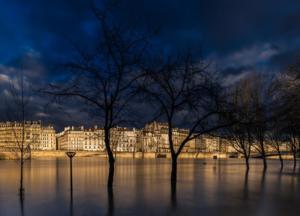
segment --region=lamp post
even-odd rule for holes
[[[74,151],[67,151],[66,154],[69,157],[70,161],[70,216],[73,216],[73,184],[72,175],[73,177],[72,172],[72,159],[76,154],[76,152]]]
[[[76,152],[74,151],[67,151],[66,154],[69,158],[70,160],[70,181],[71,193],[73,191],[73,187],[72,174],[72,159],[76,154]]]

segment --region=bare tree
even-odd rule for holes
[[[249,161],[251,154],[251,148],[253,145],[253,137],[251,133],[251,127],[253,120],[253,114],[251,111],[251,98],[249,93],[252,86],[244,79],[235,84],[231,87],[229,91],[228,96],[229,101],[228,102],[231,106],[231,112],[227,112],[223,117],[225,121],[231,122],[235,121],[236,123],[231,126],[226,128],[225,132],[228,138],[232,140],[231,144],[236,151],[243,155],[244,159],[245,159],[247,171],[250,167],[249,165]]]
[[[269,111],[270,113],[270,118],[267,125],[268,125],[267,140],[268,138],[269,143],[268,143],[277,153],[280,161],[281,169],[282,171],[284,163],[282,155],[282,149],[283,143],[287,141],[286,126],[285,114],[284,111],[286,107],[284,103],[282,103],[282,95],[281,82],[279,78],[280,77],[275,77],[270,86],[271,104]]]
[[[270,103],[272,96],[270,93],[270,85],[271,81],[268,76],[254,71],[250,74],[246,74],[243,78],[229,87],[229,98],[234,98],[229,101],[232,109],[231,116],[227,116],[227,118],[236,120],[238,124],[235,124],[231,127],[227,129],[229,136],[234,140],[233,147],[245,157],[247,169],[249,169],[249,165],[248,161],[252,150],[256,150],[263,160],[264,170],[266,170],[267,166],[266,140],[268,129],[268,124],[270,120]]]
[[[294,169],[296,169],[297,163],[297,153],[299,150],[300,135],[299,130],[299,121],[297,115],[297,111],[296,109],[294,113],[294,108],[299,109],[293,106],[291,108],[288,104],[284,104],[283,109],[284,113],[282,115],[280,123],[283,127],[281,132],[282,140],[286,140],[290,151],[293,157],[293,165]]]
[[[279,109],[280,113],[278,116],[281,116],[281,125],[283,125],[283,133],[286,140],[288,140],[290,150],[293,156],[294,166],[294,170],[297,165],[297,153],[299,152],[300,140],[300,132],[299,128],[300,116],[299,108],[300,104],[300,61],[299,61],[292,65],[291,65],[281,72],[282,73],[278,76],[277,83],[277,100],[280,105]]]
[[[168,129],[168,139],[172,160],[171,183],[175,185],[177,177],[177,161],[178,157],[187,143],[203,134],[209,133],[229,125],[227,123],[223,124],[218,121],[218,114],[222,112],[221,99],[221,88],[214,76],[206,71],[208,65],[200,61],[195,63],[189,55],[183,57],[179,57],[174,59],[169,58],[165,61],[161,60],[152,64],[156,66],[145,68],[147,75],[143,83],[140,83],[140,90],[145,94],[148,101],[156,111],[156,118],[162,118],[167,121]],[[174,129],[180,124],[189,129],[185,136],[179,142],[177,146],[174,143]]]
[[[247,112],[250,117],[248,120],[248,129],[251,134],[253,138],[253,146],[260,155],[263,161],[264,170],[268,169],[267,168],[267,161],[266,144],[267,124],[269,120],[269,113],[268,115],[269,107],[269,101],[268,97],[269,89],[268,81],[269,83],[268,77],[261,73],[255,71],[243,78],[244,85],[248,86],[247,92],[248,96],[248,105]]]
[[[253,77],[249,77],[253,80],[251,80],[254,84],[254,86],[252,94],[253,106],[254,116],[253,129],[252,127],[253,135],[254,137],[256,142],[254,146],[260,154],[262,158],[263,162],[264,170],[268,169],[267,168],[267,159],[265,141],[267,129],[267,117],[266,98],[264,98],[264,88],[263,86],[267,84],[261,80],[263,80],[263,78],[261,74],[253,73]]]
[[[270,123],[271,125],[268,131],[267,136],[270,142],[270,145],[274,148],[278,155],[280,161],[281,169],[282,171],[283,167],[283,160],[281,151],[281,147],[284,140],[284,133],[283,129],[281,125],[281,122],[276,120],[277,119],[273,119]]]
[[[295,170],[296,169],[297,163],[297,153],[299,149],[299,140],[300,138],[298,134],[298,131],[295,131],[294,128],[289,131],[289,142],[290,150],[293,156],[293,160],[294,164],[293,166]]]
[[[293,165],[294,169],[296,169],[297,163],[297,154],[299,150],[300,142],[299,119],[299,115],[298,106],[291,105],[286,104],[284,108],[285,112],[286,111],[284,115],[284,119],[282,123],[284,126],[284,135],[288,142],[289,149],[293,157]]]
[[[12,141],[10,148],[10,150],[14,151],[16,156],[18,159],[20,167],[20,177],[19,194],[21,198],[23,198],[24,192],[24,163],[26,159],[31,157],[31,145],[36,142],[39,137],[30,135],[30,125],[26,122],[26,118],[28,106],[31,98],[29,94],[28,86],[26,84],[24,75],[22,70],[10,81],[10,86],[8,90],[8,97],[6,101],[7,107],[7,115],[10,121],[10,130],[9,134],[11,134],[13,138],[9,141]]]
[[[69,62],[65,63],[63,68],[71,73],[68,81],[60,84],[51,84],[49,88],[45,92],[56,97],[68,97],[80,99],[86,103],[90,109],[96,110],[93,117],[98,117],[100,121],[103,121],[105,146],[108,157],[109,165],[109,172],[107,186],[112,188],[113,184],[115,159],[113,153],[111,131],[117,125],[126,123],[129,119],[129,113],[128,108],[136,94],[135,90],[132,88],[134,83],[143,75],[138,70],[146,53],[148,45],[148,39],[152,35],[148,29],[144,31],[137,29],[136,25],[129,25],[116,21],[114,14],[118,7],[117,1],[113,1],[113,3],[106,6],[102,10],[93,6],[93,11],[99,25],[99,39],[95,45],[95,50],[81,49],[75,45],[74,47],[77,58]]]

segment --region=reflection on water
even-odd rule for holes
[[[70,193],[70,211],[69,209],[70,214],[68,215],[72,216],[74,215],[73,212],[73,190],[71,186]]]
[[[24,200],[20,200],[18,194],[18,164],[13,161],[0,161],[0,215],[8,216],[15,215],[42,215],[46,216],[55,215],[146,215],[297,215],[300,209],[300,195],[298,174],[293,172],[292,164],[285,164],[284,170],[280,171],[280,165],[278,161],[271,161],[268,170],[264,172],[260,161],[253,161],[249,172],[246,171],[242,160],[209,160],[205,161],[199,160],[180,160],[178,168],[178,185],[170,185],[170,161],[165,159],[157,160],[144,160],[118,159],[116,167],[115,185],[113,189],[107,189],[106,184],[108,169],[106,160],[98,158],[75,158],[73,162],[73,190],[70,190],[69,159],[65,159],[37,160],[27,161],[24,170],[25,196]]]
[[[108,215],[113,215],[114,211],[114,201],[113,192],[113,188],[109,187],[111,188],[107,188],[108,196],[108,208],[107,206],[108,211]]]
[[[20,197],[20,211],[22,216],[24,216],[24,196],[20,196],[19,199]]]

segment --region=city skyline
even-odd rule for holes
[[[106,151],[104,139],[104,129],[95,125],[94,127],[86,128],[83,126],[67,126],[61,131],[57,131],[50,125],[45,125],[40,121],[25,121],[25,132],[30,134],[28,139],[27,137],[24,144],[30,146],[31,151],[81,151],[104,152]],[[168,135],[168,124],[164,122],[153,121],[148,123],[141,128],[116,127],[112,128],[111,135],[111,143],[113,152],[123,152],[132,153],[136,152],[153,153],[159,154],[151,157],[167,157],[163,154],[170,154]],[[230,158],[232,157],[243,158],[242,152],[237,151],[238,141],[232,137],[224,137],[216,135],[205,134],[191,141],[184,147],[183,152],[188,153],[216,153],[207,157],[220,156],[217,153],[224,153],[221,158]],[[0,151],[18,151],[18,146],[21,141],[22,133],[22,122],[0,122]],[[173,128],[174,147],[177,149],[180,142],[188,135],[188,129],[180,128]],[[276,158],[276,147],[272,146],[272,142],[267,140],[265,152],[273,153]],[[287,143],[282,141],[279,146],[281,152],[288,152],[289,150]],[[259,153],[255,146],[259,144],[255,140],[250,151],[256,154]],[[187,157],[195,157],[195,155],[191,155]],[[203,155],[199,158],[207,156]]]
[[[72,126],[65,127],[62,131],[56,131],[51,125],[44,126],[41,121],[24,121],[25,126],[22,130],[22,122],[0,122],[0,150],[2,146],[2,151],[17,149],[18,150],[22,137],[22,132],[24,129],[26,138],[25,145],[30,147],[31,150],[50,150],[99,151],[106,152],[104,141],[104,129],[97,126],[90,128],[86,128],[83,126],[76,127]],[[111,132],[112,142],[112,150],[118,152],[147,152],[168,153],[169,149],[167,132],[168,130],[168,124],[154,121],[149,123],[148,123],[142,128],[113,127]],[[175,146],[177,148],[180,141],[187,135],[188,130],[186,129],[173,128]],[[198,152],[197,141],[193,141],[186,149],[185,152]],[[216,141],[216,145],[204,144],[209,148],[217,150],[219,146]],[[207,139],[215,139],[207,137]]]

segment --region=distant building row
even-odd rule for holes
[[[149,152],[164,153],[169,152],[168,126],[164,123],[153,122],[145,125],[144,129],[126,128],[118,127],[111,130],[110,138],[111,140],[111,147],[114,152]],[[104,130],[101,128],[93,127],[95,128],[86,129],[83,127],[66,127],[63,131],[57,134],[57,148],[60,150],[72,150],[95,151],[105,151]],[[221,152],[236,151],[231,147],[223,139],[206,135],[188,142],[184,147],[183,152]],[[174,147],[177,149],[182,140],[184,139],[189,131],[185,129],[173,129],[173,137]]]
[[[21,145],[24,136],[24,146],[28,146],[31,150],[65,150],[88,151],[105,151],[104,134],[104,129],[96,127],[87,129],[83,127],[67,127],[61,132],[57,134],[52,126],[43,126],[40,121],[28,121],[23,124],[16,122],[4,122],[0,123],[0,149],[14,149]],[[168,131],[168,127],[166,123],[153,122],[148,124],[142,129],[117,127],[111,130],[110,138],[111,140],[111,148],[117,152],[151,152],[162,153],[169,152]],[[201,136],[201,137],[188,142],[182,152],[229,152],[234,150],[226,141],[218,137],[206,136]],[[174,129],[173,132],[174,144],[175,148],[179,147],[180,142],[184,139],[188,132],[186,129]]]
[[[21,148],[22,144],[26,148],[30,148],[34,150],[51,150],[56,149],[56,134],[54,128],[51,126],[42,126],[41,121],[27,121],[23,123],[17,122],[0,122],[0,149],[13,150],[17,148]]]

